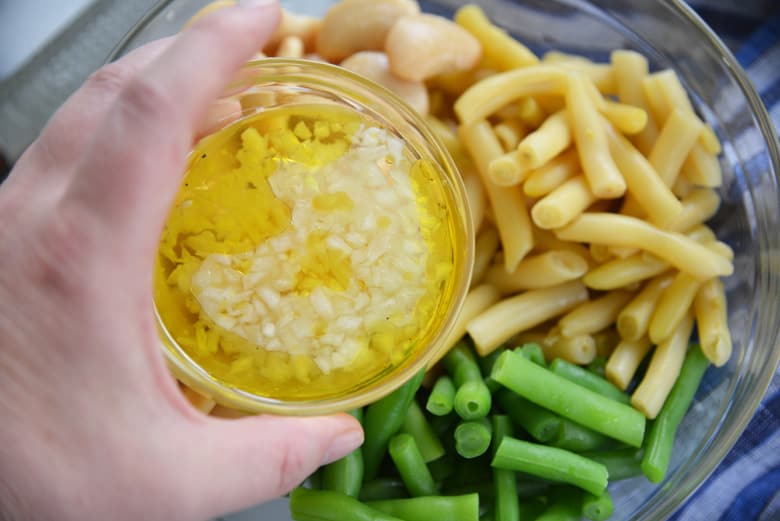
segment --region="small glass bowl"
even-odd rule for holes
[[[444,202],[450,210],[448,234],[453,253],[451,274],[436,292],[438,301],[430,315],[424,318],[425,329],[404,357],[397,361],[393,360],[376,371],[367,371],[338,391],[322,395],[313,392],[304,398],[285,398],[282,389],[275,397],[271,391],[262,395],[225,381],[204,368],[176,341],[157,311],[157,322],[165,353],[174,374],[185,384],[222,405],[247,412],[268,412],[292,415],[309,415],[351,410],[377,400],[401,385],[424,367],[445,342],[469,287],[473,258],[474,233],[464,187],[452,160],[443,145],[430,131],[419,115],[393,94],[377,85],[339,67],[311,61],[273,58],[249,62],[240,72],[215,107],[236,107],[213,125],[209,134],[262,112],[282,108],[329,104],[344,108],[383,128],[403,142],[414,160],[426,160],[442,189]],[[283,388],[283,384],[265,387]]]

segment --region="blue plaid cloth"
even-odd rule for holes
[[[780,520],[780,370],[775,376],[757,412],[732,450],[714,472],[677,512],[672,519],[682,521],[776,521]],[[690,0],[690,4],[727,44],[745,69],[763,100],[777,130],[780,131],[780,1],[774,0]]]

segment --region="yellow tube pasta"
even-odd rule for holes
[[[552,328],[548,334],[540,345],[542,348],[545,359],[549,361],[557,358],[561,358],[573,364],[584,365],[591,363],[595,358],[597,354],[596,343],[594,337],[587,334],[570,337],[563,336],[557,328]]]
[[[522,163],[519,153],[514,150],[492,159],[488,166],[488,176],[490,181],[499,186],[513,186],[522,182],[527,174],[528,170]]]
[[[718,367],[723,366],[731,356],[732,348],[732,340],[728,326],[726,298],[723,283],[717,277],[703,283],[699,289],[694,300],[694,307],[700,345],[704,354],[712,364]]]
[[[460,131],[460,137],[465,147],[470,153],[482,177],[493,212],[503,248],[505,264],[507,271],[513,271],[533,246],[532,226],[522,193],[518,190],[505,187],[501,187],[489,182],[487,170],[491,160],[502,154],[501,147],[490,126],[485,120],[473,126],[461,126]]]
[[[615,328],[609,328],[593,334],[592,336],[595,342],[597,356],[606,358],[610,356],[621,339]]]
[[[596,63],[580,56],[572,55],[555,51],[549,51],[543,57],[543,62],[556,65],[565,69],[582,74],[590,80],[602,94],[609,95],[613,95],[617,93],[617,88],[615,78],[611,64]]]
[[[479,356],[485,356],[516,334],[530,329],[568,311],[588,299],[588,291],[580,281],[573,281],[554,287],[528,291],[497,303],[470,321],[467,326],[467,330],[474,342]]]
[[[715,215],[720,204],[720,197],[714,190],[703,188],[694,190],[686,197],[682,199],[682,210],[669,227],[669,231],[684,232],[705,222]]]
[[[479,231],[485,218],[486,202],[486,195],[484,186],[478,174],[470,167],[465,168],[461,166],[460,170],[465,189],[472,218],[472,223],[475,231]]]
[[[645,336],[635,340],[623,339],[615,348],[609,357],[605,370],[605,375],[607,379],[623,391],[625,391],[633,378],[640,364],[652,347],[649,338]]]
[[[579,159],[576,149],[570,149],[542,166],[527,173],[523,188],[524,193],[530,197],[542,197],[546,195],[562,184],[568,179],[574,176],[580,172]]]
[[[555,250],[524,258],[513,273],[507,273],[503,266],[494,265],[488,269],[485,278],[486,282],[492,285],[505,295],[515,293],[522,290],[535,289],[554,286],[573,280],[579,279],[588,269],[587,260],[574,252],[563,250]]]
[[[620,311],[633,295],[630,291],[616,290],[608,293],[603,296],[580,305],[559,320],[558,325],[563,336],[570,337],[587,334],[592,334],[611,326],[615,321]]]
[[[560,250],[572,252],[584,259],[590,264],[592,259],[588,248],[580,244],[573,242],[560,240],[550,231],[535,228],[534,233],[535,251],[540,252]]]
[[[531,211],[531,218],[537,226],[543,229],[549,229],[558,228],[567,224],[584,211],[597,200],[591,191],[583,175],[578,175],[568,180],[534,204]]]
[[[442,347],[432,358],[427,367],[433,367],[466,333],[466,327],[468,322],[499,301],[500,295],[498,291],[488,284],[482,284],[471,289],[465,299],[463,305],[454,325]]]
[[[616,322],[617,331],[624,340],[636,341],[645,336],[647,332],[649,324],[658,301],[663,293],[673,280],[673,274],[664,274],[649,281],[643,288],[624,308],[618,315]]]
[[[636,253],[628,257],[611,259],[594,268],[583,277],[583,282],[590,288],[598,290],[609,290],[618,289],[656,276],[670,269],[669,263],[653,256],[640,253]]]
[[[704,280],[717,276],[729,276],[733,271],[733,266],[728,260],[681,234],[660,230],[645,222],[635,218],[615,214],[599,213],[585,213],[576,218],[573,222],[555,232],[558,237],[564,240],[601,243],[609,245],[633,247],[643,249],[668,262],[679,269],[688,273],[698,280]]]
[[[511,120],[496,124],[493,128],[495,134],[501,144],[503,149],[507,151],[514,150],[522,139],[527,135],[527,131],[520,122]]]
[[[709,187],[714,188],[722,185],[722,170],[718,158],[704,150],[703,146],[697,145],[691,149],[690,153],[682,165],[682,174],[690,183],[696,186]]]
[[[657,303],[649,324],[648,331],[649,337],[653,343],[657,344],[671,336],[690,309],[697,292],[701,285],[701,281],[697,280],[686,273],[680,272],[675,277],[670,284],[663,292]]]
[[[644,128],[633,137],[638,148],[643,154],[648,155],[657,138],[658,130],[656,122],[649,112],[649,107],[642,89],[642,80],[649,74],[649,65],[647,59],[637,52],[626,50],[615,50],[610,57],[616,81],[618,98],[622,103],[634,106],[645,111],[647,118]]]
[[[504,106],[517,99],[538,94],[563,94],[566,89],[567,80],[569,73],[557,67],[542,65],[537,65],[509,71],[491,76],[480,81],[469,88],[455,101],[454,108],[456,114],[463,125],[470,126],[491,115]]]
[[[572,75],[569,80],[566,95],[567,108],[571,126],[584,173],[593,194],[600,198],[612,199],[622,196],[626,189],[626,183],[619,171],[610,153],[606,132],[596,108],[590,100],[585,84],[585,79],[577,75]]]
[[[499,247],[499,235],[495,227],[488,225],[480,231],[475,242],[475,258],[472,273],[472,278],[471,283],[472,287],[480,283],[484,277]]]
[[[514,39],[504,31],[491,23],[480,7],[473,5],[467,5],[457,11],[454,18],[456,23],[468,31],[480,42],[482,49],[482,60],[484,65],[499,70],[511,70],[536,64],[540,61],[529,49]]]
[[[668,224],[678,217],[682,210],[682,205],[655,170],[649,161],[624,137],[608,128],[607,133],[609,141],[609,147],[615,162],[625,180],[632,201],[639,205],[654,223],[661,225]]]
[[[697,141],[703,125],[691,112],[686,112],[675,108],[671,112],[665,122],[657,140],[650,153],[648,160],[668,188],[673,186],[679,174],[683,163]]]
[[[567,114],[564,109],[549,116],[537,129],[526,136],[517,146],[520,163],[527,169],[537,168],[543,165],[566,149],[572,142],[572,137],[569,127]]]
[[[604,263],[612,259],[612,254],[610,250],[609,246],[602,244],[592,243],[589,248],[590,255],[598,264]]]
[[[647,124],[648,120],[647,112],[641,108],[626,104],[618,103],[610,101],[606,101],[604,105],[600,110],[603,116],[622,133],[631,135],[641,132]]]
[[[532,128],[535,128],[542,124],[547,116],[547,114],[541,105],[536,100],[534,97],[527,97],[520,100],[517,107],[518,110],[517,115],[520,121]]]
[[[671,336],[656,346],[648,368],[640,384],[631,397],[631,404],[649,419],[654,419],[657,415],[666,399],[680,372],[684,360],[693,326],[693,318],[690,312],[684,317]]]

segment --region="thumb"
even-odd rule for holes
[[[195,453],[186,459],[197,467],[188,476],[198,482],[190,483],[189,498],[199,498],[201,514],[215,516],[242,509],[286,494],[320,466],[341,458],[359,447],[363,441],[363,431],[357,420],[346,414],[316,417],[287,417],[264,415],[233,420],[211,419],[202,424],[198,446],[191,445]]]

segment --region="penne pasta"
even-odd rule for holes
[[[561,110],[549,116],[537,129],[526,136],[517,146],[518,157],[520,164],[528,170],[540,167],[569,147],[572,142],[572,137],[569,126],[566,110]]]
[[[534,228],[534,232],[535,251],[539,252],[560,250],[573,252],[590,263],[591,257],[589,250],[583,245],[573,242],[560,240],[550,231]]]
[[[598,290],[614,290],[654,277],[670,269],[669,263],[653,256],[639,253],[625,258],[617,258],[611,259],[594,268],[583,277],[583,282],[590,288]]]
[[[514,150],[522,139],[527,135],[527,131],[520,122],[512,120],[508,120],[497,124],[493,128],[495,134],[505,151],[509,151]]]
[[[613,95],[617,93],[616,79],[611,64],[596,63],[579,56],[562,53],[558,51],[549,51],[543,57],[542,62],[556,65],[570,71],[582,74],[588,78],[598,89],[603,95]]]
[[[556,157],[542,166],[527,173],[525,181],[523,184],[523,190],[526,195],[532,197],[542,197],[546,195],[562,184],[568,179],[574,176],[580,172],[579,159],[576,149],[573,148]]]
[[[620,259],[626,259],[636,254],[639,250],[635,248],[614,246],[608,247],[608,248],[611,255]]]
[[[560,315],[588,299],[588,291],[580,281],[572,281],[550,288],[531,290],[499,302],[469,321],[466,329],[474,341],[477,352],[480,356],[485,356],[516,334],[521,333]]]
[[[583,365],[591,363],[595,358],[597,354],[596,343],[592,335],[587,334],[568,337],[561,334],[559,328],[552,328],[540,345],[543,351],[545,359],[549,361],[560,358],[574,364]]]
[[[631,405],[640,411],[649,419],[653,419],[657,416],[678,376],[684,360],[693,326],[693,317],[689,311],[684,317],[671,336],[656,346],[647,370],[640,384],[631,397]]]
[[[634,247],[643,249],[698,279],[703,280],[717,276],[727,276],[733,272],[733,265],[728,260],[681,234],[660,230],[645,222],[635,218],[615,214],[599,213],[584,213],[566,226],[555,231],[556,235],[561,239],[582,242],[596,242],[609,245]]]
[[[717,157],[705,151],[703,146],[698,144],[692,148],[682,166],[682,173],[685,179],[693,185],[698,186],[714,188],[722,185],[722,170],[719,161]]]
[[[632,291],[614,290],[598,298],[584,303],[578,306],[559,320],[558,325],[563,336],[571,337],[588,334],[592,334],[607,328],[614,323],[620,311],[633,295]]]
[[[718,367],[722,366],[729,360],[732,350],[732,341],[728,325],[726,299],[723,284],[719,279],[713,278],[701,285],[694,300],[694,308],[698,331],[699,340],[703,353],[712,364]]]
[[[491,182],[497,185],[506,187],[516,185],[520,183],[524,180],[528,170],[522,163],[520,155],[516,149],[491,160],[488,166],[488,176]]]
[[[621,173],[631,197],[632,204],[638,205],[654,224],[667,225],[679,216],[682,210],[682,205],[662,179],[648,160],[624,137],[616,133],[612,128],[607,128],[609,147],[615,162]],[[629,204],[628,199],[625,204]]]
[[[456,114],[463,125],[471,126],[488,117],[502,107],[518,99],[539,94],[563,94],[566,90],[567,80],[570,74],[557,67],[542,65],[536,65],[518,69],[511,70],[488,77],[470,87],[455,101],[454,108]]]
[[[604,263],[612,259],[612,254],[610,250],[609,246],[601,244],[592,243],[589,248],[590,253],[593,259],[599,264]]]
[[[431,359],[427,367],[432,367],[445,356],[448,351],[466,334],[466,327],[469,321],[480,314],[500,300],[500,295],[498,291],[488,284],[482,284],[471,289],[465,299],[460,312],[441,349]]]
[[[654,311],[661,296],[674,278],[672,274],[664,274],[656,277],[647,283],[642,289],[624,308],[619,314],[616,321],[616,325],[618,332],[623,339],[631,341],[636,341],[645,336]]]
[[[622,133],[631,135],[637,134],[643,130],[647,124],[648,120],[647,112],[644,109],[631,105],[609,101],[606,101],[604,105],[600,110],[601,114]]]
[[[578,175],[565,182],[534,204],[531,210],[531,216],[533,221],[539,228],[546,229],[558,228],[567,224],[587,209],[593,203],[597,200],[591,191],[583,175]]]
[[[689,196],[695,187],[688,179],[688,173],[686,172],[687,158],[681,169],[680,176],[679,175],[672,188],[672,192],[680,199],[682,199]]]
[[[554,250],[525,258],[513,273],[509,273],[501,266],[495,265],[489,268],[485,276],[485,281],[498,289],[503,295],[516,293],[523,290],[534,289],[555,286],[573,280],[579,279],[588,269],[587,260],[579,255],[570,251],[562,250]]]
[[[682,209],[680,213],[669,227],[669,231],[684,232],[705,222],[715,215],[720,204],[720,197],[716,192],[710,189],[702,188],[693,190],[687,197],[682,199]]]
[[[621,339],[615,328],[611,327],[610,328],[603,330],[592,335],[595,342],[596,350],[596,356],[601,357],[608,358],[614,350]]]
[[[503,248],[505,264],[507,271],[513,271],[533,246],[532,226],[525,202],[520,191],[512,188],[501,187],[489,182],[487,170],[491,160],[502,154],[501,147],[490,126],[486,121],[482,121],[472,126],[461,126],[460,135],[462,142],[471,155],[481,175],[493,212]]]
[[[475,258],[472,272],[471,287],[475,286],[481,282],[489,268],[492,261],[499,247],[499,235],[497,230],[492,226],[485,226],[476,237],[475,246]]]
[[[607,199],[621,197],[626,189],[626,184],[610,154],[606,133],[600,116],[591,102],[585,86],[585,79],[580,76],[572,75],[569,80],[566,94],[567,110],[570,122],[583,170],[593,194],[598,197]]]
[[[472,222],[475,232],[478,232],[481,228],[485,218],[486,204],[486,195],[484,186],[479,176],[474,170],[473,166],[469,161],[467,166],[463,162],[459,163],[461,174],[465,189],[472,218]]]
[[[642,361],[650,350],[652,346],[648,337],[644,336],[634,340],[630,340],[624,339],[619,342],[609,357],[605,369],[605,377],[611,382],[623,391],[627,389],[637,370]]]
[[[616,81],[618,98],[621,102],[644,110],[647,117],[646,123],[643,129],[633,137],[637,147],[643,154],[648,155],[657,138],[658,132],[657,124],[652,116],[642,88],[642,80],[649,74],[649,65],[647,59],[637,52],[626,50],[615,50],[610,57]]]
[[[653,343],[657,344],[670,337],[691,308],[694,299],[702,283],[685,272],[680,272],[674,278],[670,284],[663,292],[658,300],[648,327],[648,336]]]
[[[671,112],[666,120],[654,145],[648,157],[650,163],[667,187],[672,187],[678,177],[683,163],[697,141],[703,125],[700,120],[691,113],[675,108]]]
[[[531,128],[535,128],[542,124],[547,116],[547,113],[533,97],[528,97],[521,99],[518,103],[518,117],[520,121]]]

